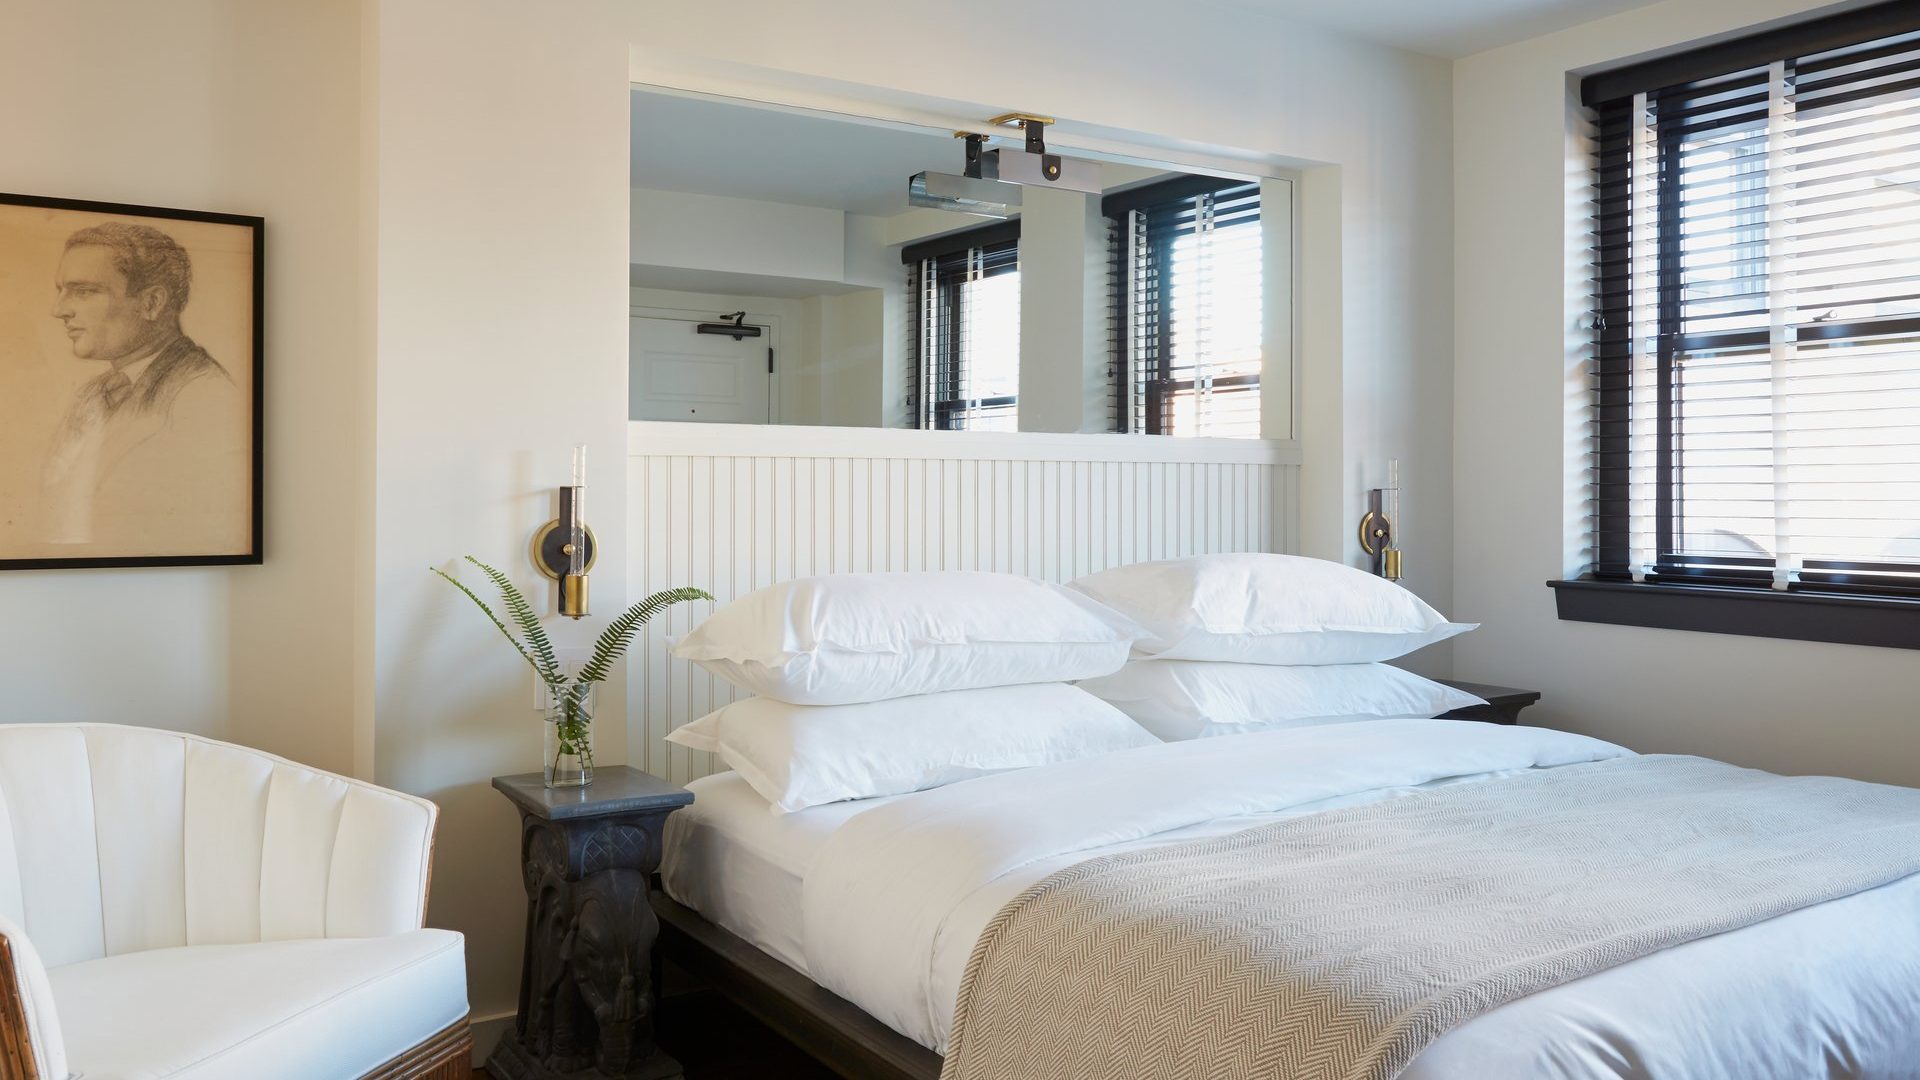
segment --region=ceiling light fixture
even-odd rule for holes
[[[964,173],[960,175],[926,171],[914,175],[909,179],[908,205],[1003,219],[1008,217],[1022,204],[1022,189],[1016,184],[1002,182],[984,175],[983,144],[986,136],[958,131],[955,135],[966,139],[966,160]]]
[[[1049,187],[1094,194],[1102,191],[1100,167],[1091,162],[1064,158],[1047,150],[1043,136],[1046,126],[1055,122],[1053,118],[1012,112],[988,121],[993,127],[1013,126],[1024,130],[1024,150],[985,149],[988,136],[961,130],[954,135],[966,141],[965,172],[961,175],[922,171],[909,179],[909,205],[997,218],[1008,218],[1022,203],[1022,186]]]
[[[1059,188],[1097,195],[1103,189],[1100,168],[1093,162],[1065,158],[1047,151],[1044,132],[1047,126],[1056,123],[1054,118],[1022,113],[1009,113],[993,118],[989,123],[996,127],[1017,127],[1024,132],[1024,151],[990,150],[982,158],[982,174],[1001,181],[1031,186]]]

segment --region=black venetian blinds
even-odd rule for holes
[[[1920,3],[1876,7],[1590,78],[1583,85],[1595,150],[1593,181],[1592,570],[1594,578],[1920,595]]]
[[[1211,177],[1189,176],[1107,196],[1102,208],[1110,223],[1112,306],[1113,430],[1126,432],[1256,438],[1260,435],[1260,379],[1263,339],[1263,263],[1259,183]]]
[[[905,247],[903,255],[908,277],[908,410],[917,427],[934,429],[1016,431],[1019,370],[1020,280],[1018,269],[1018,223],[1008,221]]]

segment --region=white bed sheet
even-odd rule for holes
[[[1415,1060],[1402,1080],[1462,1080],[1503,1077],[1740,1080],[1815,1076],[1920,1079],[1920,890],[1920,876],[1723,935],[1683,945],[1497,1008],[1444,1035]],[[696,803],[669,819],[662,878],[670,895],[809,976],[803,902],[806,877],[828,842],[847,822],[874,808],[927,793],[832,805],[777,817],[737,775],[723,774],[695,781]],[[859,983],[900,986],[900,972],[866,972],[840,991],[925,1046],[944,1051],[952,1009],[972,943],[997,910],[1029,884],[1090,855],[1217,835],[1295,814],[1399,795],[1437,784],[1483,781],[1520,770],[1509,769],[1320,800],[1278,812],[1224,817],[1133,841],[1050,857],[1020,866],[975,890],[943,916],[931,956],[895,956],[887,963],[917,967],[915,1001],[863,1000]],[[867,917],[882,921],[899,914],[875,909]]]
[[[689,782],[696,801],[669,817],[663,834],[662,881],[666,894],[802,973],[807,973],[803,943],[802,897],[805,873],[822,844],[849,818],[902,796],[831,804],[780,816],[770,812],[769,804],[736,772],[723,772]]]

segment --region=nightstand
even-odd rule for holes
[[[1508,725],[1518,724],[1519,712],[1542,698],[1541,692],[1458,680],[1441,679],[1444,684],[1485,699],[1489,704],[1458,709],[1445,714],[1440,718],[1479,721]]]
[[[692,802],[693,794],[680,787],[630,767],[598,768],[593,784],[580,788],[547,789],[539,772],[494,778],[493,783],[520,810],[522,867],[529,907],[515,1029],[502,1036],[487,1061],[488,1074],[498,1080],[667,1080],[683,1075],[677,1063],[654,1046],[653,1017],[657,997],[653,947],[659,928],[646,894],[661,857],[663,823],[673,811]]]

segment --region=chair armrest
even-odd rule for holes
[[[326,930],[327,937],[377,937],[417,930],[424,925],[437,808],[432,802],[367,785],[358,785],[346,798],[337,828],[329,878]]]
[[[50,983],[36,950],[19,926],[0,916],[0,1074],[25,1080],[66,1080],[68,1070]]]

